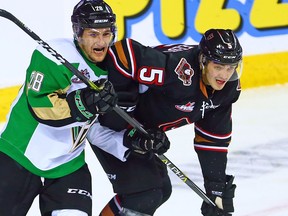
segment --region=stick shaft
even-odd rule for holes
[[[35,33],[13,15],[5,10],[0,9],[0,16],[8,19],[13,22],[31,37],[36,41],[44,48],[61,63],[65,66],[76,76],[88,86],[92,89],[98,91],[100,90],[98,86],[93,83],[92,81],[87,78],[77,69],[61,55],[56,51],[47,43],[44,41]],[[174,173],[208,204],[215,206],[215,205],[199,187],[191,180],[164,155],[157,155],[162,161],[164,163],[168,166],[170,170]],[[115,106],[114,111],[118,114],[132,126],[144,135],[150,137],[149,133],[148,133],[138,121],[131,117],[123,110],[119,106]]]

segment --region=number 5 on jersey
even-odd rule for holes
[[[163,85],[164,81],[164,69],[159,68],[141,67],[143,68],[139,69],[138,78],[139,82],[143,83],[144,84]]]

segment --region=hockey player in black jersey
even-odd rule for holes
[[[126,122],[113,112],[99,117],[100,124],[106,127],[100,127],[97,122],[90,131],[89,139],[91,143],[95,143],[99,147],[91,146],[112,183],[114,191],[117,195],[111,200],[103,210],[101,215],[118,215],[120,209],[129,209],[138,212],[134,215],[153,215],[157,208],[169,198],[172,190],[166,167],[153,153],[162,154],[169,149],[169,141],[164,136],[156,137],[159,129],[165,131],[177,128],[184,125],[194,123],[195,129],[194,148],[198,156],[202,171],[206,193],[218,207],[213,207],[203,202],[201,209],[203,216],[229,216],[234,211],[233,199],[236,186],[233,182],[233,176],[227,175],[226,170],[228,146],[231,140],[232,125],[231,112],[233,103],[237,101],[241,91],[239,78],[242,70],[242,49],[236,36],[231,30],[217,29],[211,29],[206,31],[198,45],[162,45],[154,48],[144,46],[130,38],[117,42],[109,49],[108,54],[100,66],[109,71],[108,76],[118,94],[119,105],[125,109],[149,130],[157,142],[157,147],[151,140],[147,139],[133,129],[127,128]],[[181,143],[177,143],[179,150],[181,150]]]

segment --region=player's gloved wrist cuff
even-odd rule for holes
[[[141,147],[139,134],[136,129],[128,129],[124,132],[123,141],[123,145],[128,148],[133,152],[144,155],[145,153],[146,155],[147,151]]]
[[[81,90],[78,90],[71,92],[67,97],[66,99],[70,108],[70,113],[73,119],[74,119],[79,122],[84,122],[88,120],[90,120],[95,117],[95,114],[91,113],[87,108],[87,106],[83,100],[82,99],[81,92],[82,94]]]
[[[221,209],[217,206],[215,206],[208,204],[207,203],[203,201],[201,208],[201,212],[203,216],[232,216],[231,212],[227,212],[226,210]],[[215,203],[215,197],[212,197],[208,196],[211,200],[212,201]],[[222,198],[217,197],[220,199]]]

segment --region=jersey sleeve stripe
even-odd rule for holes
[[[212,146],[208,146],[204,145],[194,144],[195,151],[196,150],[209,151],[224,152],[228,152],[228,147],[224,147]]]
[[[132,77],[135,78],[136,76],[136,61],[134,51],[132,47],[132,40],[130,39],[126,39],[126,42],[129,55],[131,63],[131,65],[132,69],[131,67]]]
[[[131,77],[131,74],[127,72],[124,68],[122,68],[118,62],[115,54],[112,49],[109,49],[109,53],[117,70],[123,74],[123,75],[127,77]]]
[[[116,52],[117,52],[119,59],[123,65],[128,71],[129,69],[128,60],[127,60],[124,50],[122,43],[115,43]]]
[[[223,134],[225,135],[213,134],[208,132],[200,128],[195,124],[195,130],[196,130],[202,134],[208,137],[215,138],[213,139],[218,139],[222,140],[229,139],[231,138],[231,134],[233,133]]]

